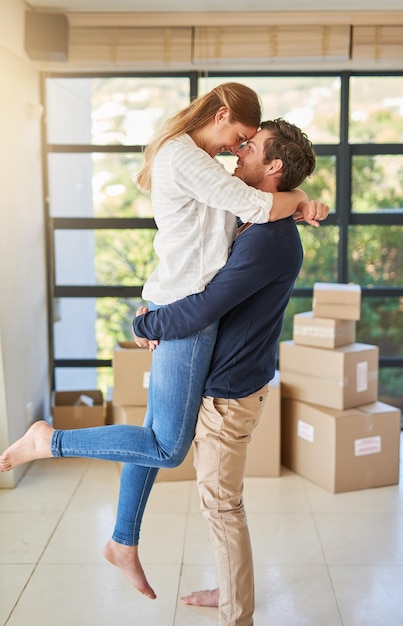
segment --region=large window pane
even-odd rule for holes
[[[190,98],[190,85],[188,77],[157,77],[151,78],[119,77],[105,78],[49,78],[46,83],[47,99],[48,142],[57,144],[142,145],[147,144],[157,125],[161,120],[187,105]]]
[[[348,246],[350,263],[349,274],[350,281],[367,287],[384,286],[403,286],[403,226],[383,226],[371,225],[369,226],[350,226],[349,231],[349,242]]]
[[[106,229],[97,231],[85,230],[60,230],[55,232],[55,272],[57,285],[107,285],[142,286],[155,267],[157,260],[153,249],[154,229],[144,229],[110,230]]]
[[[200,92],[205,93],[217,85],[229,80],[246,84],[257,92],[262,99],[263,109],[263,120],[281,117],[301,128],[313,143],[318,144],[339,143],[340,129],[340,80],[339,76],[323,77],[253,77],[247,76],[229,77],[204,77],[199,80]]]
[[[49,180],[50,214],[55,217],[152,217],[152,212],[149,194],[142,193],[135,184],[134,175],[141,170],[144,157],[140,154],[95,153],[89,154],[53,153],[48,156]]]
[[[357,340],[363,343],[367,343],[379,346],[381,356],[403,357],[403,297],[389,298],[374,298],[363,298],[361,304],[361,315],[360,320],[357,325]]]
[[[96,300],[93,298],[62,298],[57,300],[57,321],[54,322],[54,350],[55,358],[60,359],[72,358],[73,359],[93,359],[97,357],[98,350],[97,346],[95,329],[96,321]]]
[[[304,250],[304,258],[303,265],[296,283],[296,287],[312,287],[315,282],[337,282],[337,257],[339,233],[338,227],[322,226],[318,229],[308,226],[300,226],[299,229]]]
[[[66,359],[70,358],[79,359],[111,359],[113,355],[113,349],[118,341],[132,341],[132,321],[139,306],[145,303],[139,298],[107,298],[61,298],[57,300],[58,320],[54,323],[55,339],[55,358],[60,359]]]
[[[360,213],[369,213],[387,211],[403,212],[403,155],[378,155],[376,156],[354,156],[352,163],[352,211]]]
[[[98,385],[98,377],[96,368],[56,368],[54,373],[55,375],[55,388],[59,391],[79,390],[96,389],[101,389]]]
[[[300,188],[305,191],[310,199],[315,200],[319,200],[327,204],[330,208],[330,213],[334,213],[336,209],[336,157],[330,157],[318,156],[316,160],[316,166],[313,174],[309,177],[301,184]]]
[[[399,408],[402,412],[402,421],[403,419],[403,388],[402,384],[403,376],[403,368],[381,368],[379,372],[378,385],[379,385],[378,394],[380,400],[386,403]]]
[[[402,76],[363,76],[350,78],[350,112],[349,139],[351,143],[403,143],[403,111],[402,104],[403,82]]]

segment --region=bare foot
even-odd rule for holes
[[[215,589],[209,590],[204,590],[196,592],[193,592],[187,596],[182,597],[181,600],[182,604],[189,605],[208,607],[218,607],[219,599],[219,588]]]
[[[146,577],[138,556],[138,546],[127,546],[116,542],[111,538],[105,546],[103,552],[104,557],[111,563],[120,569],[139,592],[151,599],[155,599],[157,597],[154,591],[149,584]]]
[[[52,436],[54,430],[46,421],[38,421],[33,424],[24,435],[8,448],[4,452],[0,457],[0,472],[8,471],[22,464],[35,460],[43,458],[48,458],[52,457],[50,445]]]

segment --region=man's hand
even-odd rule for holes
[[[294,221],[304,221],[309,224],[315,227],[319,227],[320,223],[319,222],[327,218],[329,211],[329,206],[319,201],[312,200],[310,201],[304,201],[299,203],[297,210],[294,214]]]
[[[154,351],[159,344],[159,340],[149,340],[145,338],[141,338],[136,335],[132,326],[132,332],[134,340],[137,345],[142,348],[148,348],[151,352]],[[148,307],[139,307],[136,313],[136,317],[144,314],[148,312]]]

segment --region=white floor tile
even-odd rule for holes
[[[330,566],[329,570],[341,613],[344,626],[400,626],[403,622],[403,566],[354,566]]]
[[[34,568],[33,564],[29,565],[17,564],[0,564],[0,595],[1,599],[0,606],[0,624],[5,624],[8,617],[27,583]]]
[[[247,513],[258,512],[288,513],[293,512],[310,512],[311,509],[309,500],[307,496],[304,479],[286,468],[282,468],[282,473],[280,477],[268,478],[246,478],[244,488],[244,500]]]
[[[344,513],[339,515],[317,514],[315,517],[327,564],[388,565],[403,565],[403,515],[388,513],[373,513],[369,514],[363,513]]]
[[[9,564],[15,564],[19,563],[24,564],[36,563],[39,559],[45,548],[59,521],[60,517],[59,513],[51,513],[0,513],[0,563]]]
[[[141,626],[152,624],[169,625],[173,624],[180,570],[179,566],[155,566],[151,576],[157,589],[161,590],[157,599],[153,601],[139,594],[122,575],[119,571],[109,565],[54,565],[44,564],[39,566],[22,596],[9,621],[7,626],[37,625],[46,626],[114,626],[118,624],[122,626]]]
[[[255,567],[256,595],[255,626],[341,626],[342,622],[339,613],[336,600],[326,566],[322,565],[287,565],[275,566],[259,565]]]
[[[253,513],[248,515],[248,519],[255,564],[320,564],[324,563],[324,557],[314,521],[311,515],[303,513],[281,514],[261,514]]]

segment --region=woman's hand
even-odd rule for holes
[[[159,344],[159,340],[149,340],[145,338],[138,337],[134,332],[134,328],[132,326],[132,332],[135,343],[141,348],[148,348],[150,352],[154,351]],[[148,308],[140,306],[136,313],[136,317],[144,314],[148,312]]]
[[[297,210],[294,214],[294,221],[304,221],[309,224],[315,227],[319,227],[320,223],[319,222],[327,218],[329,211],[329,206],[320,201],[313,200],[309,201],[303,201],[299,203]]]

